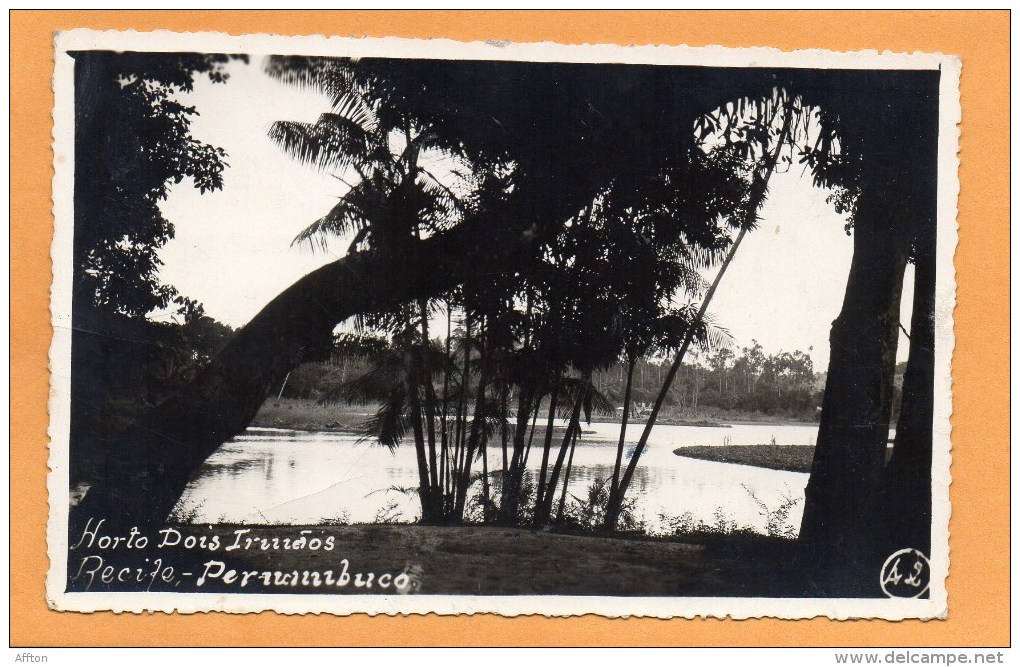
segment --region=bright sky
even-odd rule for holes
[[[223,190],[202,195],[187,182],[175,187],[161,209],[176,228],[176,236],[160,253],[165,264],[160,276],[180,292],[203,303],[208,314],[237,328],[247,322],[274,296],[305,274],[336,257],[289,244],[298,232],[328,211],[346,188],[339,180],[288,157],[266,137],[268,128],[274,120],[313,121],[328,107],[324,97],[279,83],[262,73],[262,62],[254,57],[250,66],[235,61],[228,66],[232,77],[223,85],[200,79],[185,100],[200,112],[192,127],[195,138],[224,148],[229,155]],[[826,193],[813,187],[808,176],[797,166],[785,174],[774,174],[759,229],[746,236],[709,307],[717,323],[730,331],[739,348],[757,339],[768,352],[809,348],[817,371],[824,370],[828,360],[828,334],[831,323],[840,310],[852,253],[852,239],[843,232],[844,221],[825,201]],[[906,359],[907,340],[901,335],[898,357]],[[905,298],[902,322],[909,322],[909,298]],[[909,266],[904,295],[910,295],[912,271]]]

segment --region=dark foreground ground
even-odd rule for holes
[[[778,595],[791,594],[791,556],[796,546],[794,541],[752,537],[694,543],[638,538],[634,539],[568,535],[521,529],[484,527],[354,526],[338,529],[345,548],[365,563],[390,560],[419,573],[422,593],[451,593],[489,595],[576,595],[661,596]]]
[[[522,529],[472,526],[438,527],[407,525],[356,525],[352,526],[178,526],[180,545],[133,554],[174,567],[174,579],[168,583],[101,582],[99,572],[81,575],[69,584],[72,590],[129,590],[172,590],[176,592],[394,594],[395,586],[380,586],[380,577],[391,584],[403,573],[406,593],[477,595],[742,596],[782,597],[818,595],[797,564],[797,541],[751,535],[702,535],[683,542],[660,539],[570,535]],[[218,549],[181,548],[190,535],[209,544],[214,536],[219,539]],[[283,548],[303,534],[307,539],[318,538],[323,548]],[[69,577],[74,577],[88,551],[78,551],[69,558]],[[371,572],[373,587],[355,586],[368,580]],[[115,566],[112,554],[103,554]]]
[[[764,594],[774,584],[779,584],[776,569],[792,545],[775,540],[754,540],[755,545],[747,544],[757,557],[743,558],[731,548],[660,540],[609,538],[557,534],[531,530],[488,527],[439,527],[394,525],[335,526],[329,530],[337,537],[337,555],[348,559],[353,569],[411,573],[416,580],[418,594],[521,595],[699,596],[704,595],[747,595],[750,589]],[[315,568],[332,559],[325,554],[307,554],[292,561],[288,567]],[[258,554],[246,559],[256,568],[272,568],[275,558]]]

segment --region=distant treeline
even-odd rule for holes
[[[758,418],[816,421],[826,374],[817,372],[808,353],[799,350],[767,353],[756,340],[750,346],[741,348],[720,348],[709,354],[692,355],[690,361],[683,364],[672,386],[665,410],[667,418],[684,420]],[[276,397],[319,400],[333,387],[364,374],[371,365],[365,358],[338,356],[328,361],[304,364],[291,372],[285,383],[275,388],[272,395]],[[632,382],[633,403],[631,416],[638,417],[654,400],[669,369],[670,360],[659,358],[642,358],[637,361]],[[606,369],[593,371],[592,382],[599,392],[622,409],[626,380],[626,365],[619,362]],[[898,368],[897,379],[903,370]]]
[[[721,347],[708,354],[691,355],[688,362],[683,363],[671,388],[666,406],[675,418],[688,419],[723,417],[737,418],[758,416],[812,421],[817,419],[817,409],[820,404],[824,378],[814,370],[812,358],[802,351],[766,353],[756,340],[751,346],[738,349]],[[661,379],[668,370],[670,361],[662,359],[640,359],[635,370],[633,389],[638,410],[653,400],[662,384]],[[616,400],[623,395],[625,369],[620,365],[596,375],[594,379],[606,395]]]

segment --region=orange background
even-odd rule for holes
[[[12,646],[159,645],[581,645],[1005,646],[1009,644],[1009,330],[1009,160],[1009,12],[450,12],[12,11],[10,17],[11,75],[11,558],[10,641]],[[200,614],[187,616],[57,613],[45,607],[47,426],[51,212],[52,31],[78,27],[118,29],[367,36],[435,37],[584,43],[724,45],[845,50],[937,51],[963,56],[959,239],[956,261],[958,287],[955,320],[951,569],[948,584],[950,614],[947,621],[917,622],[799,620],[610,620],[592,616],[569,619],[478,617],[365,617]]]

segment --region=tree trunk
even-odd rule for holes
[[[534,523],[536,527],[542,526],[549,521],[555,492],[571,440],[575,433],[580,427],[580,415],[586,399],[590,383],[591,373],[587,372],[582,375],[583,387],[580,391],[572,410],[566,434],[555,462],[546,489],[539,488],[535,508]]]
[[[554,426],[555,416],[558,405],[558,396],[560,387],[559,376],[553,382],[550,394],[550,400],[547,419],[547,427],[543,444],[543,451],[537,486],[537,502],[542,503],[542,496],[547,476]]]
[[[490,496],[490,486],[489,479],[490,473],[487,449],[487,439],[483,436],[483,440],[481,452],[482,464],[482,490],[483,500],[482,505],[483,521],[488,522],[490,513],[489,508],[491,499]]]
[[[903,381],[901,406],[892,456],[886,469],[882,510],[885,517],[885,550],[890,552],[910,546],[930,555],[932,507],[932,447],[934,411],[935,305],[936,272],[935,261],[935,232],[932,225],[919,233],[915,247],[915,276],[908,362]]]
[[[906,260],[904,244],[899,240],[893,221],[885,220],[887,204],[878,198],[862,193],[855,216],[854,253],[842,310],[833,324],[830,335],[831,354],[811,475],[805,494],[805,507],[800,537],[822,574],[822,585],[836,593],[854,595],[876,589],[878,579],[862,573],[878,573],[882,564],[875,550],[877,513],[889,428],[888,418],[893,388],[889,365],[895,363],[898,334],[900,297]]]
[[[906,547],[916,548],[931,556],[933,432],[935,365],[935,321],[938,183],[935,170],[918,170],[919,183],[914,189],[921,195],[915,208],[918,216],[913,248],[915,275],[908,361],[903,381],[901,406],[892,457],[885,471],[883,506],[885,517],[885,551],[891,552]],[[938,114],[927,114],[922,122],[915,125],[922,127],[917,164],[937,164]]]
[[[626,432],[629,421],[631,402],[632,383],[634,368],[636,361],[636,357],[629,359],[628,360],[621,426],[620,434],[614,468],[610,486],[610,498],[614,495],[618,489],[622,464],[622,460],[626,443]],[[607,526],[603,527],[610,532],[615,528]]]
[[[417,301],[420,313],[421,339],[422,350],[421,355],[421,383],[424,390],[424,403],[423,407],[428,447],[431,484],[436,494],[442,495],[442,487],[439,475],[436,442],[435,414],[437,402],[433,382],[431,364],[431,343],[428,325],[428,299],[420,296]]]
[[[419,388],[415,379],[418,374],[416,366],[413,361],[413,353],[408,351],[407,367],[409,372],[405,383],[411,410],[411,421],[419,480],[418,492],[422,511],[421,522],[425,524],[439,523],[443,514],[441,496],[441,490],[434,485],[433,478],[430,474],[430,466],[426,451],[425,438],[422,423],[422,411],[418,392]]]
[[[485,443],[485,419],[486,387],[488,380],[489,363],[484,345],[480,351],[481,357],[477,392],[473,416],[466,444],[463,463],[457,483],[453,520],[457,522],[462,521],[468,491],[471,484],[470,473],[473,461],[480,445],[484,451]],[[484,329],[480,327],[480,340],[485,340],[481,337]]]
[[[449,401],[450,379],[450,363],[444,363],[443,384],[443,396],[441,404],[440,443],[440,487],[447,493],[450,478],[449,439]],[[452,328],[452,304],[448,298],[446,302],[447,318],[447,334],[445,342],[445,361],[448,362],[451,358]]]
[[[509,438],[508,427],[509,411],[508,406],[509,394],[507,381],[503,379],[501,389],[500,405],[501,425],[501,483],[507,479],[508,471],[508,444]]]
[[[569,485],[570,476],[572,469],[572,463],[578,437],[576,430],[571,440],[570,451],[565,470],[564,475],[563,485],[559,501],[557,515],[556,523],[562,523],[564,515],[565,505],[565,500]]]
[[[857,99],[864,113],[848,115],[844,121],[848,133],[860,137],[861,188],[854,217],[854,255],[842,310],[830,333],[831,355],[815,454],[807,490],[800,538],[807,570],[817,575],[812,587],[828,595],[880,595],[879,574],[887,553],[883,538],[882,486],[887,477],[885,467],[889,407],[893,388],[887,365],[894,362],[898,335],[889,330],[898,327],[903,271],[911,243],[921,234],[928,234],[934,244],[938,145],[937,74],[904,102],[885,91]],[[920,271],[918,282],[923,286],[933,275]],[[921,378],[911,378],[912,391],[927,391],[914,384]],[[922,351],[913,367],[923,371]],[[919,243],[919,259],[925,255],[924,243]],[[916,473],[930,476],[930,465]],[[911,427],[901,418],[910,438]],[[923,325],[916,332],[924,340]],[[918,296],[932,289],[921,287]]]
[[[456,481],[459,477],[464,447],[467,434],[467,395],[469,384],[470,374],[471,331],[472,325],[470,313],[465,312],[464,326],[465,330],[464,339],[464,357],[458,401],[455,435],[453,450],[453,465],[451,473],[451,492],[456,494]]]
[[[519,506],[523,472],[526,464],[525,447],[525,441],[528,431],[528,423],[532,414],[532,396],[535,392],[526,388],[522,388],[519,397],[516,423],[514,430],[512,455],[508,475],[503,481],[501,492],[500,517],[500,522],[506,525],[512,525],[516,523]]]

